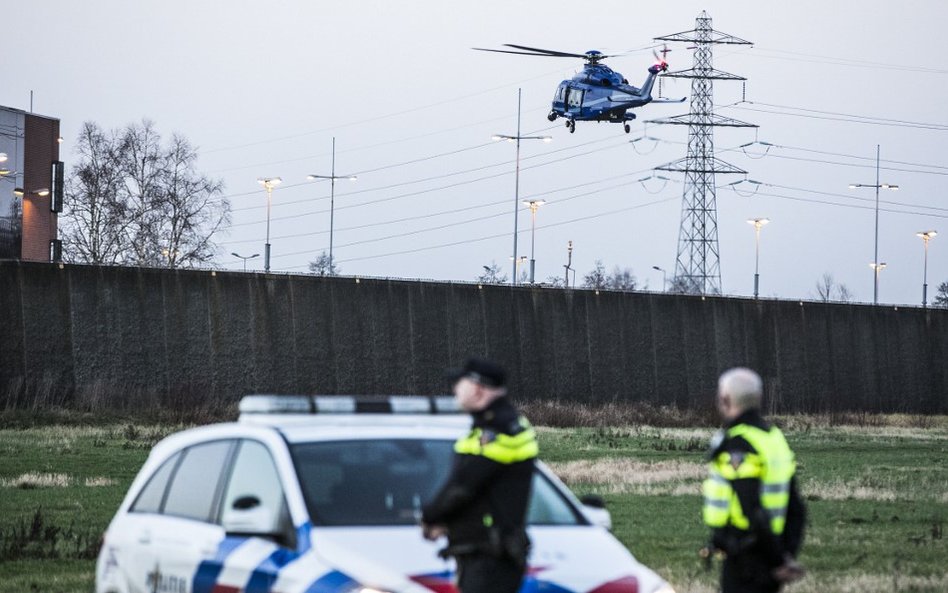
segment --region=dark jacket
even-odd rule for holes
[[[799,493],[796,475],[790,483],[790,493],[784,530],[780,535],[773,534],[770,527],[770,521],[760,502],[760,480],[756,478],[735,479],[732,484],[745,516],[750,520],[750,530],[742,531],[730,526],[713,530],[712,540],[715,546],[726,552],[729,558],[744,556],[764,563],[772,567],[782,564],[785,553],[796,557],[802,544],[807,509]],[[727,437],[711,451],[712,458],[723,452],[731,453],[732,458],[736,455],[755,452],[750,443],[741,436]],[[748,410],[727,425],[726,429],[744,423],[767,431],[770,427],[757,410]]]
[[[484,410],[474,414],[472,430],[456,443],[452,470],[446,482],[434,498],[423,507],[422,520],[428,524],[441,524],[447,526],[449,543],[447,553],[452,555],[483,552],[525,556],[527,545],[525,526],[537,448],[533,429],[504,396]]]

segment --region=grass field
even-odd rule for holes
[[[811,574],[789,592],[948,592],[948,543],[943,534],[948,517],[948,418],[928,419],[919,426],[896,417],[885,417],[869,426],[832,426],[819,418],[785,418],[789,439],[801,462],[800,479],[810,512],[810,526],[801,559]],[[108,425],[104,426],[50,426],[0,430],[0,591],[40,591],[44,592],[91,591],[97,541],[153,443],[179,426]],[[695,554],[707,537],[700,523],[699,483],[704,473],[703,455],[711,430],[683,428],[641,428],[540,428],[542,456],[576,492],[604,494],[613,516],[615,534],[643,561],[671,580],[680,592],[713,592],[715,575],[704,570]]]

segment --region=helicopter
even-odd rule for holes
[[[683,103],[686,98],[676,99],[652,98],[651,91],[657,76],[669,68],[665,58],[670,51],[666,46],[661,50],[661,54],[652,49],[657,62],[648,68],[648,75],[641,88],[631,86],[627,79],[601,62],[616,55],[606,55],[595,49],[581,54],[541,49],[511,44],[503,45],[519,51],[479,48],[471,48],[480,51],[547,57],[581,58],[585,60],[584,68],[571,79],[562,81],[557,88],[547,119],[552,122],[562,117],[570,133],[575,133],[576,121],[588,121],[622,123],[627,134],[632,130],[629,122],[637,117],[629,110],[651,103]]]

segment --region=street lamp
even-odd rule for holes
[[[662,272],[663,276],[663,292],[667,292],[667,275],[666,270],[658,266],[652,266],[652,269],[658,271]]]
[[[520,205],[519,192],[520,152],[520,145],[522,140],[540,140],[544,142],[548,142],[552,141],[552,137],[548,136],[521,136],[521,105],[522,89],[518,88],[518,100],[517,135],[496,134],[492,136],[492,140],[499,141],[516,142],[515,196],[514,221],[513,248],[511,259],[515,260],[514,263],[514,276],[511,284],[516,285],[518,281],[516,272],[517,266],[516,259],[518,251],[518,245],[517,247],[519,224],[518,217]]]
[[[333,263],[334,213],[334,189],[336,179],[347,179],[354,182],[357,178],[355,175],[336,176],[335,171],[335,139],[333,136],[332,141],[332,147],[331,170],[330,175],[321,175],[311,174],[307,176],[307,180],[312,181],[319,179],[328,179],[331,183],[330,231],[329,262],[329,272],[332,276],[334,269]]]
[[[230,254],[242,260],[243,260],[243,271],[246,272],[247,268],[247,261],[255,258],[259,257],[258,252],[250,256],[243,256],[235,252],[233,252]]]
[[[272,195],[272,191],[274,187],[282,183],[281,177],[273,177],[271,178],[258,178],[256,181],[265,187],[267,194],[267,222],[266,227],[265,260],[265,272],[269,273],[270,269],[270,256],[271,252],[270,237],[270,222]]]
[[[520,256],[516,258],[510,258],[513,262],[514,270],[514,274],[517,275],[519,271],[521,264],[528,260],[527,256]]]
[[[530,283],[535,284],[535,239],[536,217],[536,213],[540,206],[544,205],[547,201],[540,199],[535,199],[533,200],[524,200],[523,204],[528,206],[531,212],[531,245],[530,268]]]
[[[918,237],[922,238],[924,245],[924,262],[923,285],[923,308],[927,308],[927,273],[928,247],[929,241],[937,235],[937,231],[933,230],[926,231],[917,232]]]
[[[887,267],[887,264],[884,262],[879,262],[877,263],[870,263],[869,266],[873,269],[874,273],[874,285],[876,288],[876,300],[874,304],[877,304],[877,298],[879,282],[879,278],[881,271]]]
[[[748,219],[747,222],[755,227],[755,263],[754,286],[754,298],[757,299],[759,295],[759,262],[760,240],[760,231],[762,227],[770,222],[768,218],[756,218],[754,219]]]
[[[880,175],[880,146],[877,144],[876,173],[876,184],[868,184],[854,183],[849,185],[849,189],[868,188],[875,188],[875,228],[874,255],[873,262],[878,262],[879,258],[879,190],[882,189],[897,191],[900,186],[887,183],[880,183],[879,179]],[[878,304],[878,289],[879,275],[877,271],[874,275],[874,296],[873,300],[874,304]]]

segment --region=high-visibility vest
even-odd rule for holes
[[[507,465],[535,458],[538,454],[538,445],[535,432],[525,417],[521,416],[518,420],[522,430],[516,434],[510,435],[501,432],[489,433],[480,428],[474,428],[465,436],[456,441],[454,448],[455,453],[465,455],[475,455],[482,456],[501,464]]]
[[[735,453],[733,460],[731,452],[723,451],[715,456],[709,464],[709,476],[703,484],[704,503],[703,516],[705,524],[711,527],[723,527],[730,525],[742,530],[749,530],[750,523],[742,508],[731,483],[736,479],[751,478],[760,480],[760,499],[762,507],[769,517],[771,531],[775,534],[781,534],[785,526],[791,481],[795,473],[796,465],[794,455],[780,430],[775,427],[765,430],[745,424],[739,424],[727,430],[727,438],[742,437],[750,444],[755,452]]]

